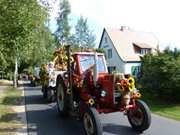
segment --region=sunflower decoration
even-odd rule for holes
[[[135,88],[135,81],[133,77],[129,77],[127,80],[128,84],[127,82],[128,86],[128,88],[130,92],[134,92],[133,91]]]
[[[126,91],[133,92],[133,91],[135,88],[135,82],[134,78],[129,75],[117,74],[116,77],[115,81],[116,83],[116,89],[119,91]]]
[[[79,76],[75,74],[73,75],[74,85],[76,85],[77,88],[82,88],[83,86],[83,82],[84,82],[82,78],[80,77],[82,76]]]
[[[54,52],[54,58],[55,56],[54,61],[53,59],[55,69],[60,70],[67,70],[67,56],[66,56],[64,47],[62,47],[58,49]]]
[[[42,64],[40,70],[39,77],[40,75],[40,81],[43,86],[47,86],[48,84],[49,76],[48,75],[48,71],[47,64]]]
[[[66,51],[65,46],[61,46],[63,47],[57,49],[56,51],[55,49],[54,56],[54,61],[53,59],[55,69],[60,70],[67,70],[67,64],[68,58],[66,54]],[[70,58],[70,63],[74,62],[74,60],[72,56]]]
[[[115,78],[116,90],[120,92],[121,92],[122,96],[122,98],[121,103],[126,106],[129,104],[131,95],[135,92],[135,82],[134,78],[129,75],[119,74],[121,73],[117,74],[116,73]]]

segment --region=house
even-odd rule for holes
[[[119,29],[109,28],[104,28],[99,45],[99,48],[103,48],[105,52],[106,60],[107,58],[108,71],[111,72],[115,70],[126,74],[131,74],[137,76],[140,70],[141,62],[141,58],[144,54],[154,52],[157,47],[159,43],[157,39],[152,33],[142,32],[135,31],[125,26],[123,26]]]

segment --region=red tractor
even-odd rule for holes
[[[134,79],[129,75],[124,75],[119,73],[109,74],[107,70],[106,62],[103,54],[95,52],[76,52],[71,54],[69,45],[67,47],[67,56],[68,60],[67,65],[67,71],[63,72],[57,78],[56,91],[57,105],[58,111],[61,116],[65,117],[72,114],[82,119],[83,123],[84,130],[87,135],[102,135],[102,125],[98,116],[101,113],[123,112],[126,114],[129,122],[134,130],[141,132],[148,129],[151,123],[151,116],[150,111],[147,105],[143,101],[139,99],[141,95],[135,87],[134,83]]]

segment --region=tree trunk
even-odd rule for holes
[[[15,65],[14,78],[14,87],[17,88],[17,83],[18,79],[17,81],[18,71],[18,64],[17,57],[15,57]]]

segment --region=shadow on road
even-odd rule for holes
[[[41,105],[39,104],[46,105],[44,104],[48,105],[48,102],[44,99],[42,95],[28,95],[30,96],[26,97],[27,101],[26,99],[26,105],[31,105],[35,104],[38,105],[36,104]],[[30,100],[29,101],[29,99],[30,99]]]
[[[56,105],[55,103],[47,104],[47,103],[42,97],[42,95],[40,89],[35,87],[25,87],[25,94],[26,110],[28,125],[28,135],[83,135],[83,132],[81,122],[71,118],[68,118],[64,119],[59,116],[57,110]]]
[[[80,122],[70,118],[64,119],[61,118],[56,114],[55,110],[51,110],[47,109],[48,110],[38,111],[29,111],[27,112],[28,116],[28,131],[30,135],[36,133],[34,134],[41,135],[77,135],[83,135],[81,124]]]
[[[107,123],[103,125],[103,131],[108,132],[106,133],[110,133],[116,135],[138,135],[141,134],[135,131],[130,127],[122,125],[118,125],[111,123]]]

